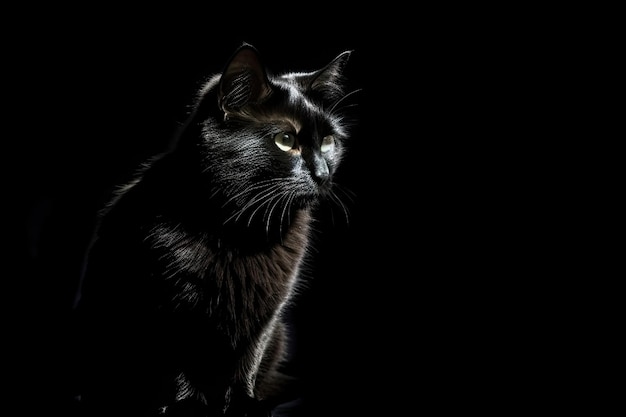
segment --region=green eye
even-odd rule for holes
[[[274,135],[274,140],[276,144],[281,150],[286,151],[293,149],[295,142],[295,136],[288,133],[282,132]]]
[[[330,135],[323,138],[321,146],[321,151],[324,152],[328,152],[334,149],[334,147],[335,141],[333,136],[331,135]]]

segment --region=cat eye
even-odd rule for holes
[[[281,132],[274,136],[274,140],[276,144],[281,150],[286,151],[292,150],[295,144],[295,136],[291,134],[285,132]]]
[[[331,135],[330,135],[323,138],[321,146],[321,151],[324,152],[328,152],[332,150],[333,150],[335,141],[333,136]]]

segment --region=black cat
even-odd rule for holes
[[[222,73],[214,76],[201,88],[188,120],[167,151],[147,162],[134,180],[120,189],[102,213],[88,254],[76,309],[80,339],[78,399],[87,416],[270,416],[275,405],[292,398],[296,383],[280,371],[288,340],[282,314],[297,288],[310,248],[312,213],[322,200],[344,207],[332,177],[339,166],[349,126],[345,113],[344,68],[351,52],[343,52],[321,70],[273,75],[264,66],[255,47],[244,43],[231,57]]]

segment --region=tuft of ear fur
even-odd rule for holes
[[[329,100],[336,99],[343,95],[343,72],[349,58],[353,51],[349,50],[341,53],[323,68],[313,73],[310,78],[309,89],[319,92]]]
[[[257,49],[249,44],[245,43],[237,49],[228,62],[220,78],[218,93],[218,101],[222,110],[226,112],[238,111],[247,104],[261,102],[267,98],[271,93],[271,89],[269,85],[265,68],[261,60]]]

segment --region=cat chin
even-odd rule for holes
[[[313,208],[319,205],[321,201],[320,197],[317,195],[306,195],[296,200],[293,204],[295,208],[308,210]]]

